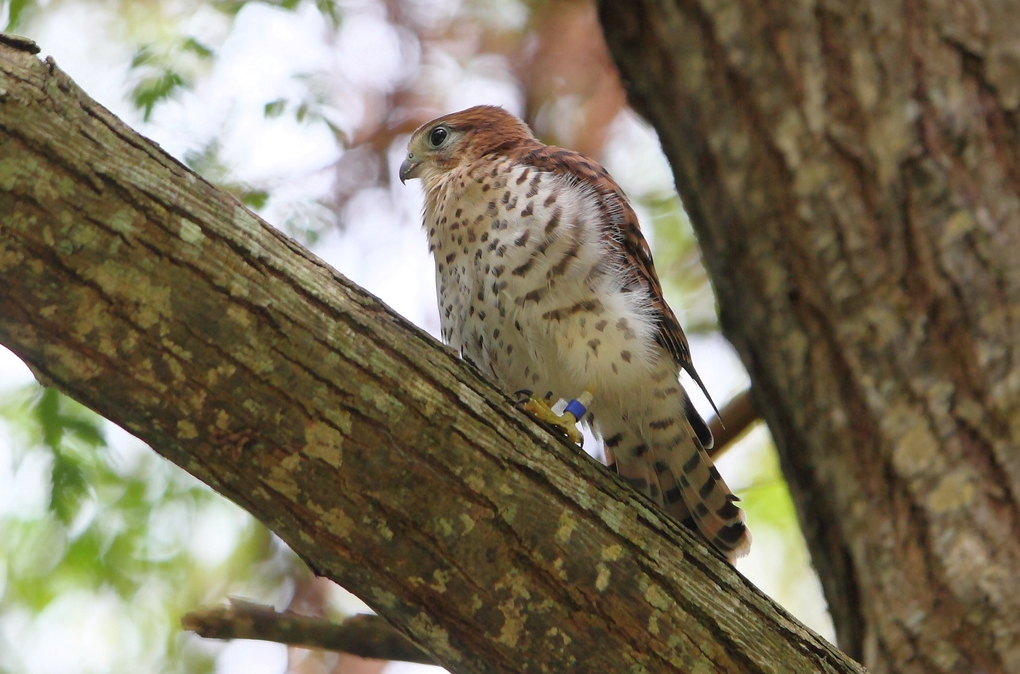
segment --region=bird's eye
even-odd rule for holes
[[[447,139],[449,137],[449,133],[447,129],[443,127],[437,127],[431,131],[428,137],[429,143],[431,147],[436,148],[440,147]]]

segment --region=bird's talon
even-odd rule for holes
[[[514,392],[515,404],[519,408],[527,404],[532,398],[533,392],[528,389],[521,389]]]
[[[517,402],[517,406],[538,421],[549,428],[566,436],[570,441],[583,447],[583,436],[577,427],[578,419],[571,413],[556,414],[546,400],[534,397],[530,392],[528,398]]]

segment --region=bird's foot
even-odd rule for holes
[[[566,436],[570,441],[583,447],[583,436],[577,427],[578,422],[584,417],[586,410],[592,399],[591,394],[586,391],[577,399],[566,402],[561,400],[555,405],[550,405],[551,392],[543,398],[534,395],[532,391],[524,389],[515,393],[517,407],[526,412],[539,422],[553,430]],[[563,412],[556,412],[557,408],[561,408]]]

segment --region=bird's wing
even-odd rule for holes
[[[657,341],[669,352],[676,363],[687,372],[703,391],[717,414],[718,410],[693,364],[687,339],[674,313],[664,300],[661,285],[654,267],[649,247],[640,229],[637,217],[623,191],[600,164],[576,152],[535,142],[529,145],[519,160],[538,169],[562,176],[578,184],[590,186],[597,196],[599,208],[603,214],[605,240],[610,247],[619,251],[627,263],[631,276],[625,283],[624,290],[647,290],[658,322]],[[712,437],[705,423],[689,403],[689,420],[705,446],[712,447]]]

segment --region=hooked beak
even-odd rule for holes
[[[399,171],[399,177],[402,184],[406,183],[407,179],[417,178],[418,170],[422,163],[422,161],[418,159],[414,159],[410,156],[402,162]]]

